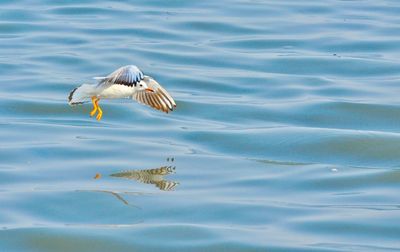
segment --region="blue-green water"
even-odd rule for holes
[[[226,1],[103,1],[1,0],[0,9],[0,251],[328,251],[388,251],[400,249],[400,1]],[[92,81],[92,77],[106,74],[126,64],[136,64],[147,74],[157,79],[175,98],[178,106],[175,112],[167,115],[127,100],[100,101],[105,115],[100,123],[89,117],[90,104],[73,108],[67,105],[66,98],[70,90],[79,84]],[[148,171],[139,176],[137,170],[160,168],[170,174],[155,175]],[[117,176],[122,170],[134,170],[135,180]]]

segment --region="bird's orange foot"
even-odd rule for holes
[[[99,105],[98,104],[98,103],[100,99],[98,97],[94,96],[92,98],[93,108],[91,112],[90,111],[90,116],[93,117],[96,113],[97,111],[97,115],[96,118],[98,121],[101,120],[103,112],[102,111]]]
[[[93,117],[96,113],[97,109],[98,108],[94,109],[90,112],[90,117]]]
[[[93,117],[96,113],[98,109],[98,103],[97,105],[98,98],[95,96],[94,96],[90,99],[92,100],[93,108],[91,112],[90,111],[90,116]]]
[[[102,117],[103,112],[102,111],[100,107],[98,105],[98,113],[96,117],[97,120],[100,121]]]

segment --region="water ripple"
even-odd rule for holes
[[[3,0],[0,4],[0,72],[2,79],[0,87],[0,201],[0,251],[250,251],[398,251],[399,215],[400,120],[399,93],[400,22],[398,1],[330,1],[324,2],[239,0],[231,1],[97,1]],[[72,108],[66,102],[67,95],[77,84],[93,82],[92,76],[103,76],[125,64],[137,64],[145,73],[154,77],[174,96],[178,106],[174,113],[166,115],[127,100],[100,101],[105,115],[100,123],[89,117],[90,104]],[[176,167],[176,173],[166,172],[162,167]]]

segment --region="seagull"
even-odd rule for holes
[[[95,77],[93,78],[99,82],[95,84],[84,84],[72,90],[69,95],[68,98],[69,105],[74,105],[86,103],[91,101],[93,105],[93,110],[89,113],[92,118],[97,113],[96,120],[101,120],[103,112],[98,103],[99,103],[100,99],[110,99],[127,98],[134,99],[140,103],[150,106],[155,109],[168,113],[176,108],[176,103],[169,93],[156,81],[151,77],[143,74],[141,70],[136,65],[128,65],[119,68],[107,76],[105,77]]]

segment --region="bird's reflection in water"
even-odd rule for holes
[[[111,177],[122,178],[133,180],[143,183],[148,184],[153,184],[158,188],[163,191],[173,191],[179,184],[179,182],[166,180],[164,177],[170,174],[175,173],[175,166],[164,166],[152,169],[132,170],[127,170],[116,173],[110,174]],[[110,194],[114,196],[126,205],[131,205],[123,196],[130,195],[147,195],[152,193],[126,191],[101,190],[98,189],[96,190],[77,190],[79,191],[83,191],[98,192]],[[98,173],[92,178],[97,180],[102,178],[102,174]],[[174,162],[174,158],[167,158],[167,162]],[[134,207],[141,208],[136,206]]]
[[[149,184],[153,184],[161,190],[166,191],[171,191],[175,189],[179,184],[179,182],[166,180],[164,176],[175,173],[175,166],[163,166],[159,168],[150,169],[136,170],[128,170],[117,173],[112,174],[109,176],[128,179],[135,180],[139,182]]]

